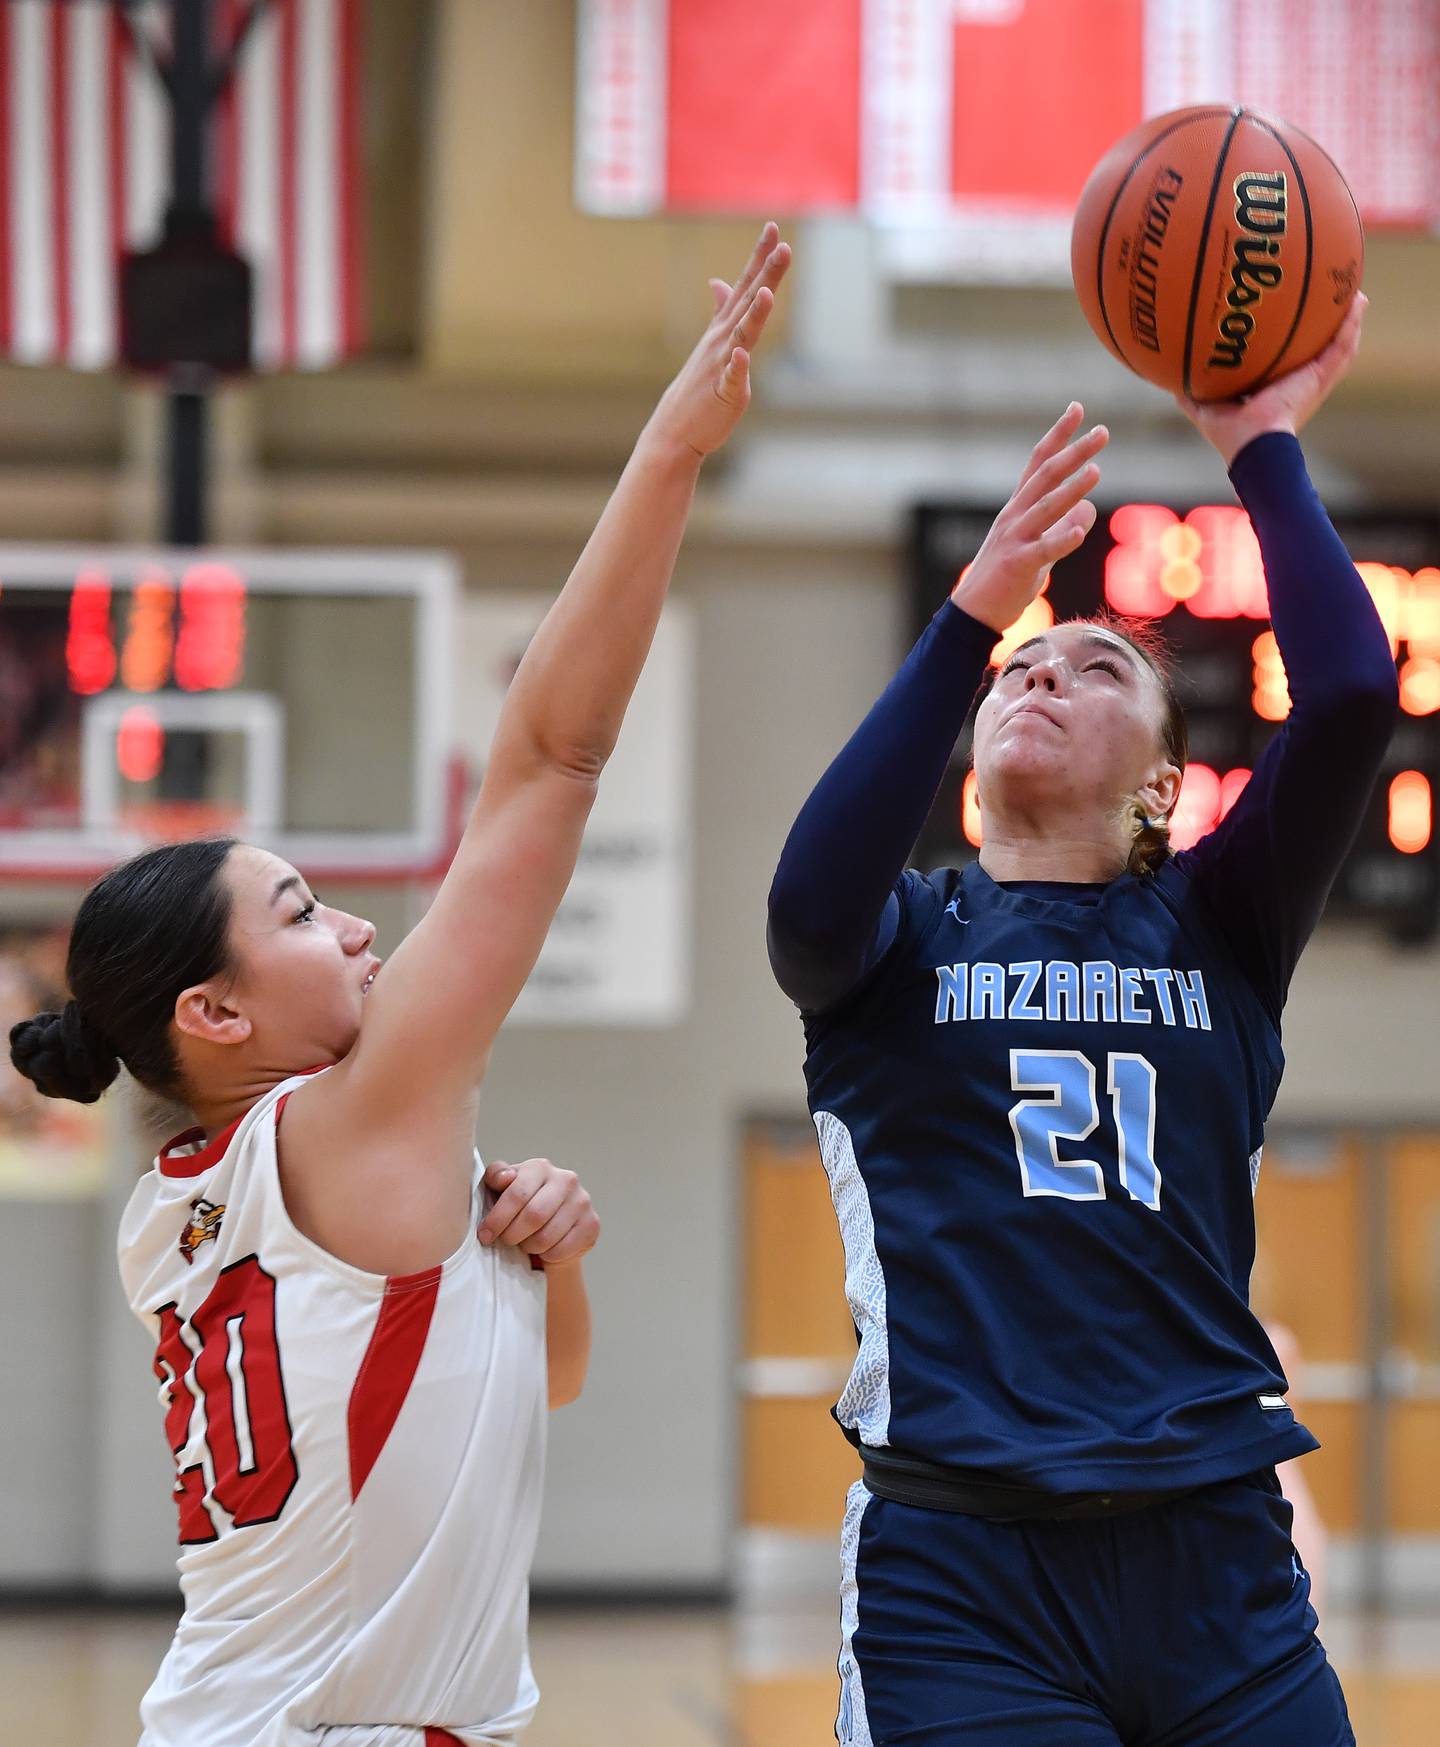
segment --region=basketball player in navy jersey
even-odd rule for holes
[[[770,896],[770,948],[777,979],[805,1016],[807,1090],[842,1231],[859,1355],[835,1415],[865,1459],[843,1526],[840,1742],[861,1747],[1334,1747],[1354,1741],[1339,1686],[1320,1644],[1275,1465],[1317,1446],[1286,1405],[1282,1367],[1246,1301],[1264,1124],[1281,1076],[1280,1020],[1289,981],[1369,796],[1397,711],[1395,664],[1371,600],[1310,485],[1296,434],[1346,370],[1358,346],[1363,299],[1324,354],[1243,402],[1184,408],[1222,457],[1258,536],[1294,707],[1226,819],[1192,849],[1171,854],[1164,837],[1186,762],[1185,726],[1165,673],[1145,646],[1111,624],[1063,623],[1017,647],[978,706],[973,744],[985,838],[977,864],[925,874],[904,869],[996,640],[1091,527],[1103,427],[1081,437],[1075,404],[1043,440],[972,566],[805,805],[786,843]]]

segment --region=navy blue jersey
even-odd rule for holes
[[[1316,1447],[1284,1403],[1284,1374],[1247,1300],[1255,1237],[1251,1198],[1282,1063],[1279,1026],[1292,971],[1358,826],[1398,708],[1393,656],[1370,599],[1310,484],[1295,437],[1276,432],[1249,443],[1230,470],[1258,536],[1293,710],[1217,830],[1149,874],[1097,884],[998,885],[978,866],[926,875],[903,871],[996,636],[948,603],[807,800],[784,848],[769,899],[769,942],[775,975],[805,1016],[809,1097],[845,1241],[847,1287],[861,1350],[836,1414],[856,1441],[1054,1492],[1165,1489],[1234,1477]]]
[[[862,1441],[1055,1491],[1197,1485],[1269,1465],[1317,1446],[1284,1403],[1285,1377],[1246,1299],[1254,1249],[1252,1194],[1282,1059],[1278,1029],[1216,930],[1201,888],[1177,858],[1154,876],[1124,876],[1102,887],[998,886],[978,865],[901,878],[898,935],[877,965],[841,1002],[806,1021],[808,1094],[846,1243],[847,1272],[861,1349],[837,1416]]]

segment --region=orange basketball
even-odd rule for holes
[[[1072,231],[1072,273],[1085,317],[1104,344],[1136,373],[1168,390],[1183,390],[1202,402],[1239,396],[1310,359],[1333,337],[1361,280],[1364,236],[1355,201],[1338,167],[1314,141],[1284,122],[1243,107],[1190,107],[1150,118],[1114,146],[1092,173],[1080,198]]]

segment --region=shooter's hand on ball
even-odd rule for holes
[[[1180,394],[1175,397],[1182,410],[1205,438],[1215,447],[1228,467],[1240,450],[1256,437],[1273,431],[1296,435],[1320,407],[1351,366],[1359,348],[1364,313],[1369,301],[1363,293],[1356,294],[1334,339],[1312,360],[1285,374],[1249,396],[1236,400],[1198,403]]]
[[[484,1182],[497,1198],[479,1227],[480,1242],[488,1246],[497,1243],[518,1248],[552,1267],[577,1260],[595,1246],[601,1226],[589,1195],[573,1171],[562,1169],[546,1159],[534,1158],[513,1166],[495,1160],[487,1166]]]
[[[722,447],[746,409],[750,399],[750,357],[761,336],[774,305],[774,295],[790,264],[791,252],[773,223],[765,225],[745,269],[733,287],[718,279],[710,282],[716,308],[710,323],[684,366],[663,396],[647,426],[646,436],[679,443],[703,457]]]
[[[1041,590],[1053,564],[1079,547],[1097,517],[1095,507],[1084,499],[1101,477],[1095,458],[1109,441],[1108,431],[1101,425],[1076,438],[1084,413],[1081,404],[1073,402],[1035,447],[1014,494],[995,520],[979,552],[951,593],[955,605],[980,622],[1002,632],[1015,622]]]

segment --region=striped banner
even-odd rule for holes
[[[105,4],[23,0],[0,5],[0,353],[22,363],[102,370],[118,360],[118,260],[159,243],[169,187],[170,106],[152,60],[136,52],[117,8]],[[253,365],[260,370],[325,368],[353,354],[362,344],[360,198],[361,0],[270,0],[241,47],[234,82],[213,111],[211,171],[221,242],[247,257],[254,275]],[[169,5],[149,1],[129,8],[131,19],[162,56],[168,53]],[[216,58],[227,52],[249,0],[216,0]]]
[[[981,248],[996,247],[1011,260],[1068,264],[1068,220],[1089,171],[1108,147],[1150,113],[1197,102],[1240,102],[1276,112],[1317,139],[1342,165],[1368,223],[1423,228],[1440,222],[1440,0],[785,0],[581,0],[576,185],[582,208],[619,216],[658,211],[790,213],[857,208],[892,229],[962,238],[956,263],[974,268]]]

